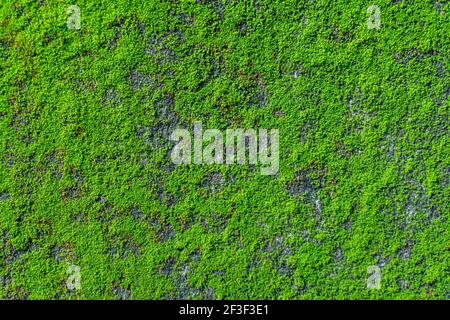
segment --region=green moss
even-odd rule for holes
[[[450,86],[449,4],[444,1],[377,1],[381,11],[381,29],[367,29],[367,8],[374,3],[362,1],[129,1],[49,1],[3,0],[0,9],[0,152],[0,298],[133,299],[189,298],[246,299],[448,299],[450,286],[449,165],[448,113]],[[278,128],[280,132],[280,170],[277,176],[262,176],[252,166],[175,166],[170,162],[168,135],[177,126],[192,128],[193,121],[202,121],[205,128]],[[66,285],[68,265],[81,267],[81,290],[69,291]],[[81,30],[69,30],[66,24],[68,6],[74,4],[81,8]],[[367,268],[374,264],[381,269],[381,290],[367,290]]]

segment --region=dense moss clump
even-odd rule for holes
[[[0,299],[320,299],[450,299],[450,241],[449,208],[450,4],[444,0],[363,1],[181,0],[174,1],[88,0],[1,0],[0,13]],[[279,130],[279,172],[274,175],[261,175],[258,165],[174,165],[170,159],[171,133],[177,128],[192,128],[194,121],[201,121],[204,128],[263,128]],[[367,285],[379,279],[379,287]]]

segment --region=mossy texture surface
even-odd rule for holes
[[[1,0],[0,11],[0,299],[450,299],[450,241],[449,208],[450,4],[445,0],[351,1],[185,0],[181,1],[85,0]],[[170,133],[177,127],[192,128],[193,121],[202,121],[204,128],[278,128],[280,133],[280,167],[277,176],[264,176],[252,165],[174,165],[170,158]],[[70,291],[66,284],[68,266],[80,266],[81,288]],[[369,30],[367,8],[375,3],[381,10],[381,28]],[[71,4],[80,7],[81,29],[69,29],[67,9]],[[367,288],[369,266],[377,266],[381,272],[380,290]]]

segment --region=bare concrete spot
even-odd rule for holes
[[[303,145],[304,144],[309,140],[315,141],[314,133],[316,126],[316,125],[312,119],[307,119],[305,123],[301,126],[299,134],[300,141]]]
[[[147,153],[143,153],[139,155],[139,163],[142,169],[148,168],[147,167],[151,162],[151,158],[149,154]],[[138,131],[138,135],[139,137],[139,133]],[[136,130],[139,131],[139,130],[140,129]]]
[[[157,166],[160,173],[161,173],[167,176],[171,174],[177,167],[178,166],[171,161],[172,160],[168,160],[166,161],[158,162]],[[167,159],[169,159],[171,157],[168,155]],[[170,153],[170,150],[172,149],[169,149],[168,153]]]
[[[287,244],[287,238],[292,237],[292,234],[287,234],[286,237],[280,235],[276,236],[265,243],[263,249],[257,255],[252,263],[249,268],[249,272],[256,268],[258,268],[261,263],[261,259],[269,259],[273,267],[282,275],[291,278],[294,276],[295,270],[293,266],[289,264],[288,259],[294,255],[294,251],[291,246]]]
[[[13,120],[11,126],[11,127],[15,128],[17,132],[21,132],[25,127],[29,125],[30,121],[30,120],[25,119],[24,116],[23,116],[16,114],[13,116]]]
[[[145,218],[145,214],[139,209],[137,208],[133,208],[131,211],[131,215],[137,220],[143,220]]]
[[[405,280],[401,279],[398,282],[398,284],[400,288],[401,291],[406,291],[409,287],[408,283]]]
[[[92,79],[85,79],[79,80],[81,79],[77,79],[73,82],[74,84],[74,90],[79,94],[83,95],[87,93],[93,93],[97,94],[98,84],[96,80]]]
[[[88,221],[88,217],[86,213],[80,212],[82,213],[79,213],[75,214],[74,219],[77,223],[87,223]]]
[[[193,27],[194,23],[194,17],[190,16],[189,16],[185,13],[183,13],[176,16],[178,20],[179,21],[180,21],[182,25],[189,27]]]
[[[277,267],[278,271],[281,274],[279,275],[285,276],[289,278],[293,278],[295,273],[295,269],[288,265],[284,263],[283,263]]]
[[[237,27],[240,35],[242,36],[246,36],[249,30],[249,26],[248,25],[245,21],[242,21],[238,23]]]
[[[131,239],[132,238],[127,236],[123,237],[119,237],[115,236],[110,240],[109,247],[109,252],[112,257],[116,258],[125,259],[131,257],[136,257],[141,255],[141,247]]]
[[[214,291],[211,287],[197,288],[192,286],[189,282],[190,277],[197,267],[201,257],[201,251],[196,251],[189,255],[186,261],[177,261],[173,258],[167,259],[160,270],[160,273],[167,277],[173,279],[176,289],[175,295],[164,297],[167,299],[181,299],[185,300],[190,299],[206,299],[214,297]]]
[[[170,136],[179,124],[179,116],[174,110],[174,96],[171,94],[167,94],[161,99],[155,102],[156,120],[154,125],[150,126],[139,126],[137,129],[137,135],[143,142],[153,150],[164,148],[169,148],[173,144],[170,139]]]
[[[248,106],[250,107],[265,108],[269,103],[270,99],[270,95],[267,88],[265,82],[260,75],[255,75],[250,78],[248,83],[242,88],[243,93],[248,97]]]
[[[4,154],[5,161],[8,167],[11,168],[13,167],[15,163],[15,159],[14,155],[7,153]]]
[[[81,192],[79,189],[75,188],[67,188],[62,191],[62,198],[65,200],[72,200],[77,198],[80,197],[81,193]]]
[[[325,188],[325,182],[326,168],[311,168],[299,172],[293,181],[289,182],[285,189],[286,193],[305,203],[310,208],[314,218],[317,222],[317,228],[321,228],[324,222],[322,213],[324,205],[324,200],[319,195],[320,191]]]
[[[448,76],[448,71],[443,60],[437,60],[439,61],[434,61],[433,64],[435,68],[437,77],[441,79],[442,80],[446,79]]]
[[[136,91],[141,89],[145,87],[148,88],[155,87],[155,83],[150,75],[145,75],[140,72],[137,70],[133,69],[130,73],[128,77],[128,81],[133,89],[134,90]]]
[[[211,60],[210,67],[209,78],[211,79],[215,79],[220,77],[224,75],[225,73],[225,68],[223,58],[221,55],[218,59],[214,58]]]
[[[441,169],[441,183],[442,189],[446,189],[446,188],[450,187],[450,167],[446,166]]]
[[[166,223],[162,221],[158,218],[152,218],[150,222],[151,226],[153,230],[156,234],[159,241],[162,242],[166,242],[172,239],[176,236],[176,233],[171,224]]]
[[[47,161],[46,166],[59,181],[62,177],[62,173],[64,164],[60,156],[56,154],[47,157]]]
[[[4,61],[9,58],[10,54],[10,44],[6,42],[2,41],[0,41],[0,59]]]
[[[205,229],[209,232],[216,234],[223,232],[226,228],[228,226],[229,218],[213,213],[213,214],[202,220],[202,224]]]
[[[146,26],[136,17],[138,16],[134,16],[134,20],[135,26],[136,27],[138,32],[139,32],[140,36],[144,37],[146,33]]]
[[[6,293],[6,299],[9,300],[28,300],[28,298],[30,294],[24,287],[20,286],[16,287],[12,285],[7,288]],[[13,285],[14,281],[12,281],[12,283]]]
[[[285,113],[283,111],[279,110],[278,110],[274,112],[274,116],[278,118],[281,118],[285,116]]]
[[[306,77],[308,76],[307,72],[303,66],[299,63],[294,61],[287,60],[289,61],[281,62],[279,67],[281,76],[285,76],[293,79],[296,80],[301,77]]]
[[[136,14],[132,14],[129,16],[119,16],[112,22],[108,24],[108,29],[114,32],[114,37],[110,40],[109,47],[111,49],[115,49],[118,45],[120,41],[125,34],[134,34],[138,33],[142,37],[144,37],[146,32],[146,27],[141,21]]]
[[[177,48],[181,46],[185,41],[185,37],[183,33],[179,30],[171,32],[169,32],[163,35],[159,35],[149,38],[145,51],[146,55],[152,57],[158,65],[165,66],[171,63],[178,61],[180,57],[172,48]]]
[[[300,195],[304,194],[311,195],[315,192],[315,188],[311,179],[307,176],[307,172],[306,171],[302,171],[296,176],[295,180],[291,181],[288,185],[286,189],[286,192],[290,195],[294,197],[300,196]]]
[[[307,242],[315,244],[313,245],[322,246],[323,244],[323,242],[319,240],[314,237],[313,236],[311,231],[306,229],[303,229],[301,232],[301,236],[304,241]]]
[[[251,258],[251,262],[250,260],[247,267],[247,274],[250,274],[261,267],[262,262],[262,258],[261,254],[256,254]]]
[[[158,122],[156,126],[152,128],[152,132],[153,143],[157,146],[166,146],[171,144],[170,139],[171,133],[175,130],[179,123],[179,118],[178,114],[174,110],[175,105],[174,94],[166,94],[162,99],[158,100],[155,104],[156,113],[156,117]]]
[[[38,117],[34,114],[28,113],[28,114],[25,113],[21,114],[14,114],[10,127],[14,129],[18,133],[19,139],[23,144],[29,145],[34,143],[34,138],[35,134],[32,126],[30,124]],[[22,90],[27,91],[26,87]]]
[[[150,183],[149,187],[152,191],[157,197],[160,201],[170,207],[174,206],[179,200],[180,199],[176,198],[172,193],[166,192],[163,179],[162,177],[156,177],[152,176],[150,179]]]
[[[82,185],[84,181],[83,177],[78,173],[73,171],[70,177],[71,177],[73,181],[72,185],[64,188],[61,192],[61,198],[65,201],[69,201],[78,198],[82,197]]]
[[[426,179],[426,169],[421,165],[416,166],[412,172],[405,173],[402,169],[403,163],[399,162],[400,174],[400,181],[398,185],[390,190],[386,190],[381,196],[387,199],[386,211],[394,217],[397,225],[400,230],[407,230],[414,233],[427,227],[434,221],[440,219],[445,210],[442,204],[441,195],[433,193],[429,193],[424,186]],[[396,199],[395,194],[402,194],[402,200]]]
[[[14,284],[13,273],[15,266],[22,263],[26,254],[28,254],[40,249],[36,244],[29,242],[25,248],[17,249],[19,248],[14,247],[11,241],[11,236],[9,232],[0,232],[0,255],[2,258],[0,265],[2,269],[2,273],[0,276],[0,284],[2,287],[5,299],[27,299],[29,294],[23,287],[17,286]]]
[[[114,294],[118,300],[132,300],[132,292],[130,287],[125,287],[119,284],[114,284],[112,289]]]
[[[104,155],[100,155],[96,157],[94,161],[95,161],[96,164],[105,164],[107,161],[107,157]]]
[[[347,220],[346,220],[344,224],[344,228],[347,230],[350,230],[353,226],[353,221],[349,219]]]
[[[259,13],[261,10],[262,6],[259,0],[253,0],[254,11],[257,13]]]
[[[348,134],[360,134],[365,126],[373,119],[374,115],[368,111],[364,100],[364,96],[360,89],[357,85],[354,92],[349,99],[347,103],[348,107],[348,118],[349,118]]]
[[[334,257],[336,261],[340,261],[344,258],[344,254],[342,250],[339,248],[338,247],[334,253]]]
[[[414,243],[412,241],[408,241],[406,245],[402,248],[400,249],[399,253],[400,257],[404,260],[410,259],[412,250],[413,248]]]
[[[189,276],[191,272],[191,268],[190,264],[183,264],[180,268],[174,275],[175,279],[174,280],[176,286],[178,290],[178,298],[183,300],[188,299],[192,299],[200,296],[201,291],[199,289],[192,287],[189,283]]]
[[[438,12],[440,14],[445,14],[444,9],[446,5],[446,3],[441,1],[434,1],[434,7]]]
[[[95,215],[95,220],[103,224],[107,224],[112,222],[113,220],[117,219],[117,215],[114,211],[114,208],[112,204],[109,204],[105,203],[98,209],[96,217]],[[86,219],[87,217],[83,218]]]
[[[121,100],[118,92],[114,88],[110,88],[105,91],[103,100],[106,105],[115,107],[121,104]]]
[[[73,248],[72,244],[68,243],[66,243],[62,245],[56,245],[52,248],[51,252],[51,256],[55,261],[59,263],[68,262],[72,262],[76,260],[76,255],[73,249]]]
[[[225,275],[225,271],[223,270],[217,270],[213,271],[213,274],[218,277],[223,277]]]
[[[170,258],[165,261],[164,265],[160,271],[163,275],[167,276],[171,275],[174,271],[175,270],[176,260],[172,258]]]
[[[9,232],[5,232],[7,233],[2,234],[1,241],[2,244],[1,249],[2,247],[3,260],[7,267],[11,265],[20,259],[25,252],[26,251],[18,250],[13,246],[11,242],[11,238]]]
[[[330,38],[331,41],[338,43],[346,43],[350,42],[354,39],[354,35],[350,32],[348,31],[344,31],[339,28],[340,27],[336,25],[332,27],[331,26],[332,32]]]
[[[416,142],[416,149],[420,152],[427,151],[429,150],[424,147],[430,145],[437,139],[447,137],[449,129],[448,120],[448,116],[436,110],[436,112],[433,112],[429,119],[429,121],[427,124],[423,123],[420,124],[419,129],[428,133],[431,136],[425,136],[423,139]],[[443,100],[448,100],[450,93],[450,88],[449,88],[446,96],[442,97]],[[419,146],[423,148],[418,149]]]
[[[6,201],[10,199],[10,195],[8,193],[4,193],[0,195],[0,201]]]
[[[432,284],[428,283],[427,283],[423,285],[418,288],[423,291],[429,296],[434,296],[434,292],[436,291],[436,286]]]
[[[396,62],[402,65],[405,65],[413,61],[419,61],[438,55],[437,51],[424,52],[414,48],[415,49],[410,49],[394,54],[394,58]]]
[[[307,293],[307,291],[311,289],[311,285],[306,282],[301,283],[303,284],[297,285],[295,284],[292,286],[296,291],[299,296],[301,296]]]
[[[222,1],[223,0],[197,0],[198,5],[199,4],[206,5],[210,8],[216,13],[219,18],[221,22],[223,22],[225,17],[225,6]],[[228,3],[230,3],[230,0],[227,0]]]
[[[380,269],[384,269],[389,263],[390,262],[390,258],[389,257],[385,257],[381,254],[377,254],[376,257],[378,261],[378,263],[377,264]]]
[[[118,26],[120,27],[116,28],[114,36],[110,41],[109,44],[109,48],[112,50],[116,49],[119,43],[122,38],[122,30],[123,26]]]
[[[8,288],[12,285],[13,281],[12,277],[11,276],[10,272],[6,272],[5,276],[0,274],[0,287],[6,292],[8,292]]]
[[[215,194],[223,190],[223,188],[225,185],[225,180],[224,176],[220,173],[216,172],[217,173],[211,173],[206,176],[203,180],[201,186],[203,188],[209,191],[210,193]]]
[[[415,220],[418,214],[425,213],[427,216],[429,222],[439,219],[441,215],[439,211],[441,208],[436,206],[432,204],[432,200],[428,195],[426,190],[422,183],[418,179],[418,175],[414,175],[410,176],[411,177],[406,176],[406,187],[408,191],[408,199],[405,208],[405,223],[408,224]],[[438,203],[442,203],[439,200]],[[423,173],[424,171],[420,171]]]
[[[207,300],[211,300],[215,299],[215,292],[214,288],[208,287],[207,287],[204,293],[203,299]]]
[[[7,168],[12,168],[14,165],[16,161],[14,154],[11,153],[11,148],[7,143],[4,150],[4,151],[2,155],[2,159],[4,163],[5,163]]]
[[[396,161],[397,159],[398,150],[397,143],[397,139],[396,137],[389,134],[386,134],[380,147],[380,149],[386,154],[387,158],[391,161]]]
[[[108,29],[113,30],[114,32],[114,36],[112,40],[110,41],[109,46],[110,49],[115,49],[120,41],[122,37],[125,30],[125,21],[126,23],[125,17],[121,16],[122,17],[117,17],[113,22],[108,25]]]
[[[211,295],[213,293],[210,288],[197,288],[192,286],[189,282],[190,275],[194,272],[195,265],[191,262],[187,262],[186,264],[180,266],[180,268],[174,275],[174,282],[177,288],[178,288],[177,299],[183,299],[181,300],[192,299],[197,299],[204,298],[207,294]]]
[[[106,197],[104,196],[100,196],[97,201],[102,204],[105,204],[107,201]]]

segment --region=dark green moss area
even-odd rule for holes
[[[440,0],[352,1],[186,0],[182,1],[80,0],[1,0],[0,13],[0,299],[322,299],[450,299],[449,153],[450,39],[449,1]],[[204,128],[278,128],[280,132],[280,170],[276,176],[264,176],[252,165],[173,165],[170,158],[170,133],[177,127],[192,128],[193,121],[202,121]],[[67,7],[76,4],[81,8],[81,30],[67,28]],[[67,289],[67,268],[73,264],[81,268],[81,289]],[[381,8],[381,29],[367,28],[367,8],[374,4]],[[367,289],[368,266],[378,266],[381,271],[381,289]]]

